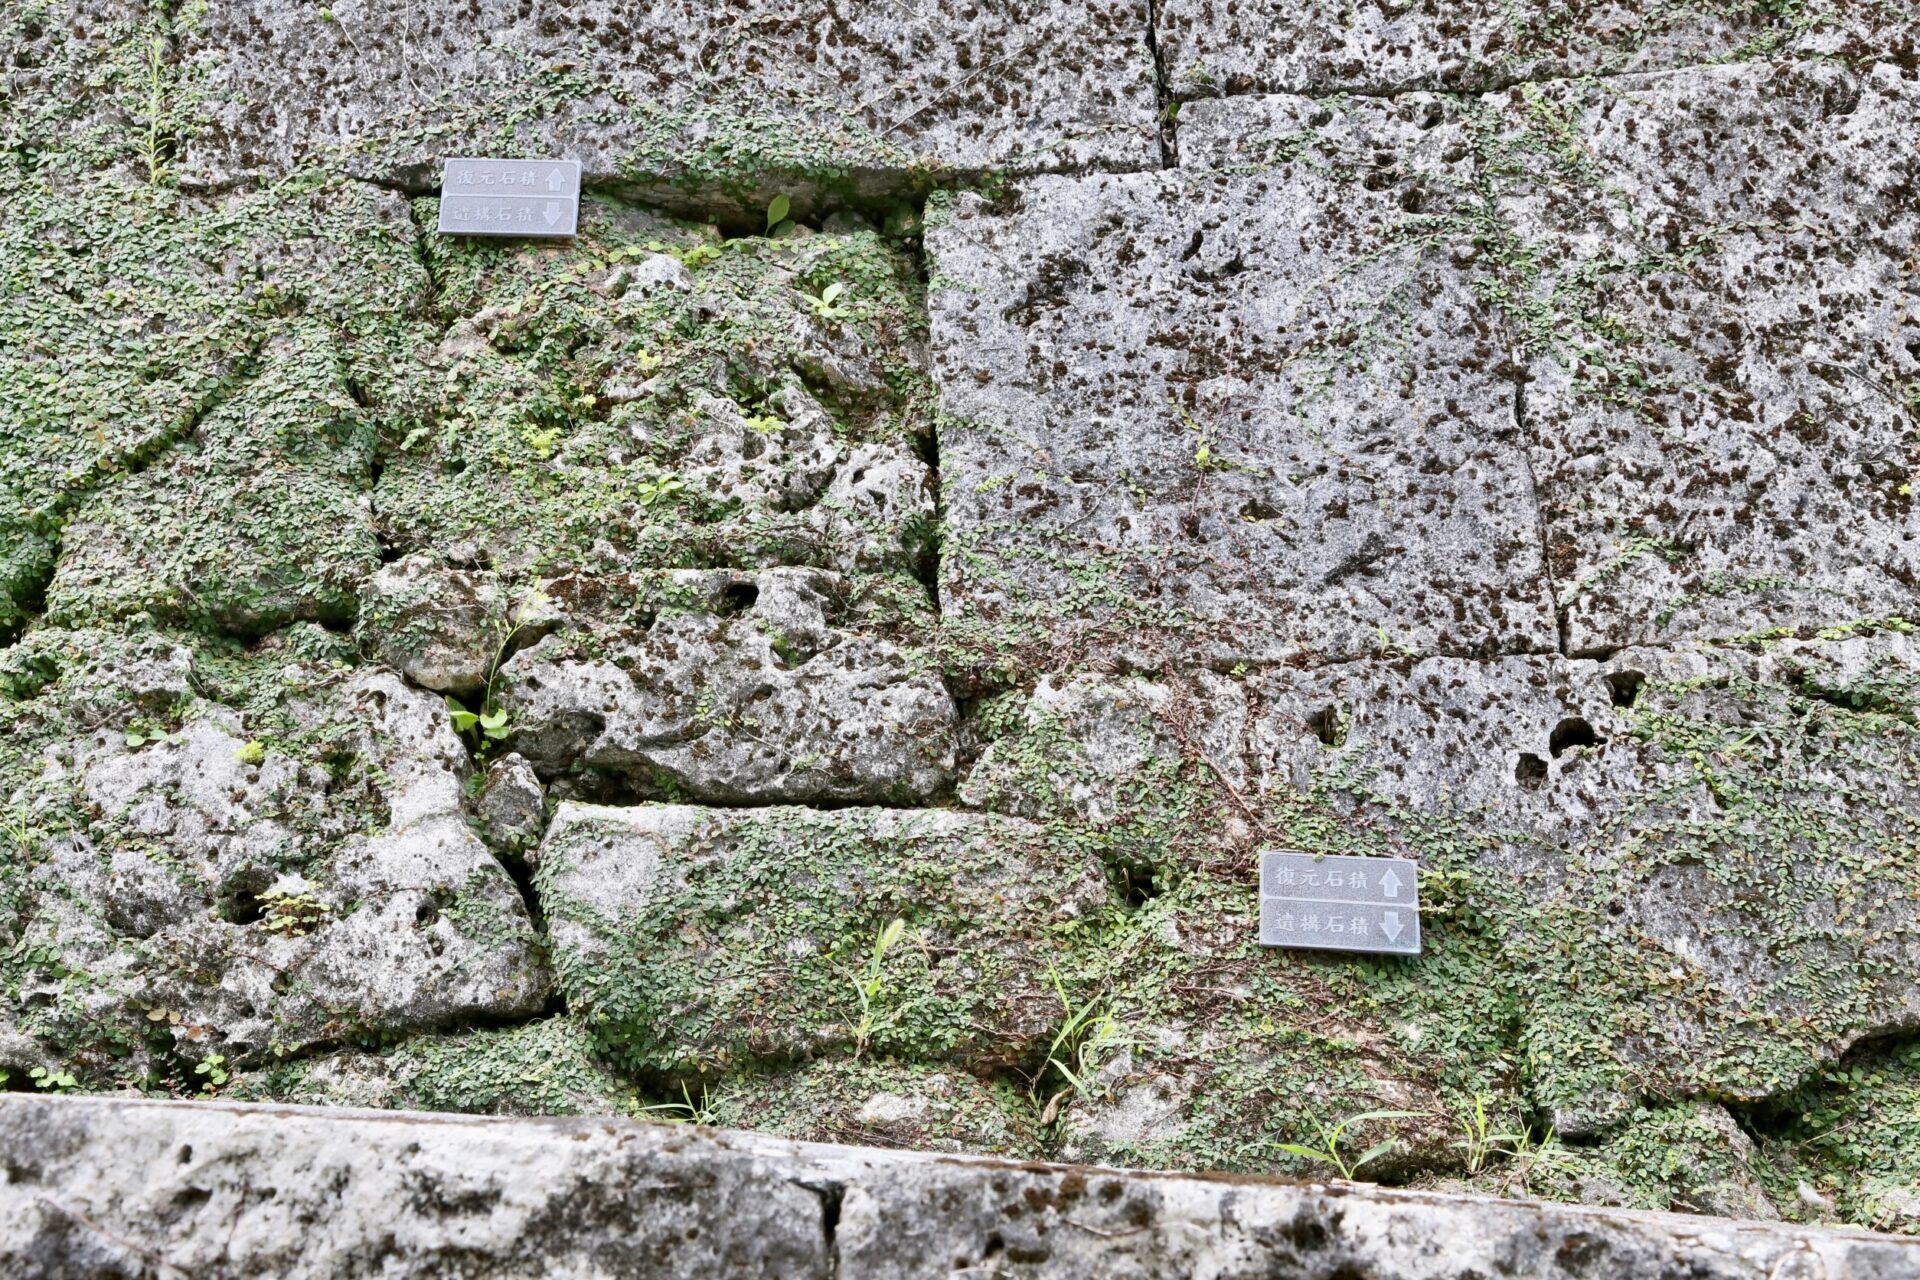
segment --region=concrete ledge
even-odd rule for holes
[[[57,1277],[818,1277],[1268,1277],[1287,1280],[1492,1280],[1502,1277],[1657,1280],[1906,1280],[1920,1276],[1920,1240],[1750,1222],[1391,1191],[1372,1187],[1261,1182],[990,1161],[780,1141],[743,1133],[627,1122],[509,1120],[411,1113],[0,1095],[0,1275],[28,1280]]]

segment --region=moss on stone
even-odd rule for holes
[[[925,323],[911,261],[874,232],[725,240],[713,232],[603,200],[586,201],[579,240],[545,249],[435,238],[430,251],[441,307],[454,328],[429,362],[425,420],[384,442],[389,458],[375,496],[383,529],[397,546],[482,547],[500,569],[522,574],[825,563],[835,548],[808,511],[825,481],[804,481],[795,468],[819,465],[791,417],[824,408],[835,442],[908,442],[923,431],[927,385],[918,365]],[[747,437],[744,479],[702,463],[702,436],[731,429],[760,433],[764,446]],[[832,306],[820,300],[834,285],[842,290]]]
[[[633,1088],[608,1072],[595,1056],[591,1042],[577,1022],[560,1015],[514,1027],[415,1037],[379,1054],[353,1053],[279,1064],[238,1077],[225,1096],[233,1100],[372,1107],[496,1115],[642,1115],[642,1105]]]
[[[536,884],[555,928],[555,962],[569,1000],[616,1063],[632,1070],[702,1075],[854,1048],[924,1062],[955,1062],[985,1070],[1033,1063],[1066,1012],[1047,974],[1057,970],[1072,1002],[1084,967],[1075,957],[1105,928],[1105,876],[1068,848],[1048,847],[1026,823],[935,812],[775,809],[744,815],[685,809],[641,810],[649,829],[636,831],[621,811],[584,809],[560,814],[541,854]],[[657,865],[642,893],[603,889],[607,880]],[[902,923],[889,945],[879,945],[895,919]]]
[[[852,1060],[836,1057],[773,1073],[729,1076],[711,1093],[708,1110],[712,1122],[726,1127],[747,1128],[798,1140],[1002,1156],[1011,1159],[1040,1159],[1049,1152],[1036,1123],[1038,1109],[1024,1093],[1004,1081],[982,1081],[958,1069],[882,1059]]]
[[[1754,1112],[1754,1123],[1762,1132],[1760,1178],[1789,1218],[1806,1221],[1830,1218],[1875,1229],[1920,1235],[1920,1045],[1904,1040],[1863,1050]]]

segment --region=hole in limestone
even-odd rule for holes
[[[1346,717],[1341,707],[1329,706],[1312,713],[1305,719],[1306,726],[1322,744],[1328,747],[1344,747],[1346,739]]]
[[[266,912],[259,898],[271,885],[272,877],[264,868],[250,867],[236,872],[227,879],[217,893],[216,908],[219,917],[228,923],[245,926],[258,922]]]
[[[1553,757],[1558,758],[1567,750],[1574,747],[1594,747],[1600,745],[1600,740],[1588,722],[1579,717],[1569,717],[1561,721],[1552,731],[1549,742],[1550,751]]]
[[[1646,681],[1646,676],[1642,672],[1628,670],[1611,673],[1604,678],[1609,689],[1612,706],[1623,708],[1629,708],[1634,706]]]
[[[1128,910],[1138,910],[1161,894],[1163,889],[1156,883],[1150,870],[1143,868],[1122,868],[1121,875],[1124,901]]]
[[[754,582],[729,582],[719,593],[717,611],[724,616],[736,615],[751,609],[757,601],[758,589]]]
[[[1546,761],[1538,755],[1530,752],[1521,754],[1516,765],[1515,774],[1516,781],[1523,789],[1536,790],[1544,785],[1548,776],[1548,766]]]
[[[1248,500],[1240,509],[1241,518],[1249,522],[1264,522],[1280,518],[1281,513],[1278,508],[1259,498]]]

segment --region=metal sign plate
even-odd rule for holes
[[[443,234],[495,236],[570,237],[576,234],[579,208],[580,168],[579,161],[451,158],[444,161],[438,229]]]
[[[1302,852],[1269,850],[1260,856],[1261,945],[1412,955],[1422,952],[1416,862],[1402,858],[1316,856]]]

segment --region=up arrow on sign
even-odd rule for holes
[[[1380,879],[1380,885],[1386,897],[1398,899],[1401,882],[1395,871],[1389,868]]]
[[[547,183],[547,190],[551,193],[558,193],[566,190],[566,184],[560,169],[554,169],[549,172]]]

